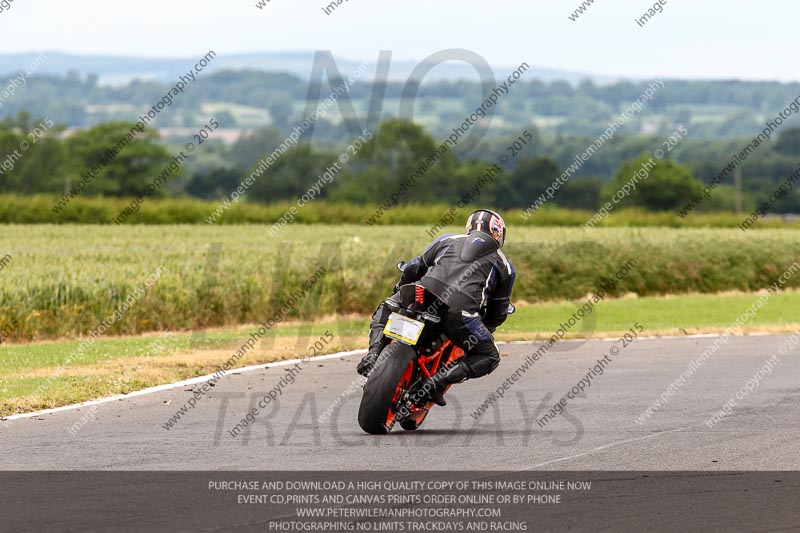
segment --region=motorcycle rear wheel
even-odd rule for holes
[[[370,434],[386,434],[394,424],[396,415],[392,412],[391,407],[398,399],[403,390],[407,389],[413,379],[415,352],[412,347],[397,342],[393,342],[384,348],[380,358],[382,362],[372,370],[368,377],[364,390],[359,408],[358,418],[359,426],[366,432]],[[387,355],[386,350],[392,351]]]

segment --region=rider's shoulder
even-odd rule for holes
[[[512,262],[508,258],[503,251],[498,249],[496,252],[506,270],[509,275],[514,275],[516,270]]]
[[[433,240],[431,244],[435,244],[440,242],[461,239],[466,239],[468,235],[462,234],[443,234]]]

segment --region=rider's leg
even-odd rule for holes
[[[372,317],[369,336],[369,347],[368,352],[359,363],[357,367],[357,372],[362,375],[367,376],[371,370],[384,347],[390,343],[390,339],[386,337],[383,333],[385,326],[391,312],[389,306],[389,302],[393,303],[396,307],[396,294],[380,304],[376,309]]]
[[[467,365],[460,361],[456,361],[455,363],[442,367],[432,376],[424,381],[416,392],[415,404],[422,406],[430,401],[440,406],[446,406],[446,401],[443,396],[444,391],[448,385],[461,382],[469,378]]]
[[[489,374],[499,366],[500,356],[491,334],[482,322],[478,315],[459,311],[451,311],[444,316],[443,327],[445,335],[459,347],[465,351],[465,355],[453,364],[442,368],[433,376],[424,382],[420,389],[425,393],[422,397],[425,401],[429,400],[439,405],[447,404],[442,395],[447,385],[458,383],[468,379],[474,379]]]

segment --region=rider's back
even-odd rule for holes
[[[499,248],[498,243],[488,235],[477,230],[467,235],[448,235],[439,239],[430,249],[433,260],[420,282],[425,287],[441,298],[448,306],[469,311],[477,311],[486,299],[492,297],[495,289],[503,279],[513,275],[513,267]]]

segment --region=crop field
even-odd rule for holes
[[[285,226],[273,239],[264,225],[212,226],[155,226],[3,225],[0,257],[8,257],[0,274],[0,328],[6,328],[8,342],[83,336],[93,332],[108,336],[159,331],[176,331],[263,322],[283,308],[281,319],[306,319],[334,315],[369,315],[380,300],[388,295],[397,278],[394,262],[418,254],[430,240],[428,226],[296,225]],[[794,230],[733,230],[642,228],[519,228],[511,226],[506,251],[518,270],[514,301],[530,303],[576,299],[606,287],[609,296],[709,293],[732,290],[757,291],[773,284],[795,262],[800,262],[800,235]],[[789,276],[784,288],[800,287],[800,275]]]

